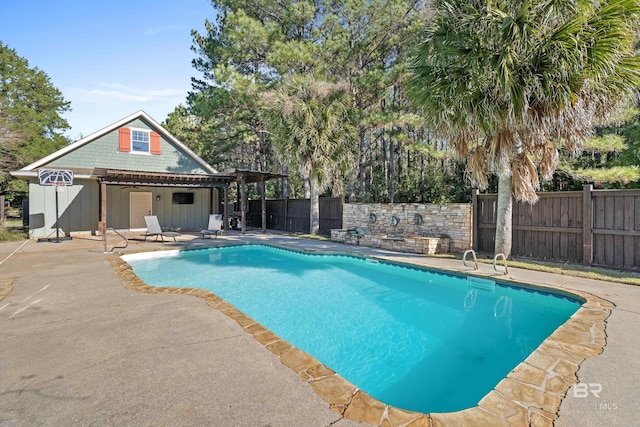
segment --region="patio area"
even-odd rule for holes
[[[124,288],[104,252],[103,242],[96,236],[88,236],[60,242],[0,242],[0,425],[125,425],[342,426],[361,425],[338,414],[304,381],[227,315],[208,306],[204,299],[175,294],[143,294]],[[573,385],[560,407],[556,426],[636,425],[640,415],[636,400],[640,382],[640,287],[509,268],[512,280],[592,293],[615,304],[606,323],[607,344],[601,355],[586,359],[576,374],[581,388],[575,394]],[[454,271],[470,271],[457,260],[394,252],[283,235],[226,231],[219,239],[200,239],[197,233],[181,235],[176,242],[143,241],[137,234],[123,252],[207,246],[242,241],[257,241],[307,249],[357,252]],[[480,265],[481,274],[496,275],[489,265]],[[434,426],[447,418],[433,419]]]

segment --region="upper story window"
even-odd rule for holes
[[[137,130],[133,129],[131,131],[131,151],[133,152],[150,153],[150,131]]]
[[[119,137],[118,150],[121,152],[145,153],[153,155],[160,155],[162,151],[161,152],[162,139],[160,134],[150,130],[126,128],[119,128]]]

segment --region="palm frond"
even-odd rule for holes
[[[514,197],[518,201],[524,201],[530,203],[535,203],[538,199],[536,192],[540,188],[537,171],[535,166],[529,157],[526,153],[519,153],[513,160],[512,173],[512,188]]]
[[[640,0],[519,0],[499,2],[476,0],[434,0],[432,17],[414,54],[413,73],[407,80],[408,94],[424,113],[426,123],[436,136],[448,140],[460,158],[468,158],[467,172],[472,182],[482,185],[486,182],[477,176],[479,171],[505,176],[511,173],[514,195],[523,200],[534,200],[539,177],[531,158],[538,159],[540,175],[547,180],[558,165],[558,146],[575,154],[581,151],[586,139],[591,136],[595,125],[603,122],[640,87],[640,56],[636,50],[640,17]],[[469,151],[476,141],[485,141],[486,152],[477,148],[469,158]]]
[[[486,148],[482,146],[478,146],[470,157],[465,170],[465,175],[472,185],[482,190],[486,189],[488,186],[488,153]]]

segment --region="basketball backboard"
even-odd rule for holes
[[[50,186],[54,185],[59,186],[68,186],[73,185],[73,171],[69,170],[60,170],[40,169],[38,172],[39,184],[45,186]]]

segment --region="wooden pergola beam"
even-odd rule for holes
[[[259,183],[262,188],[261,195],[262,217],[262,231],[266,233],[266,181],[270,179],[284,178],[289,175],[247,170],[236,170],[207,175],[201,174],[179,174],[133,171],[95,168],[91,174],[98,178],[100,189],[100,210],[99,231],[106,236],[107,222],[107,185],[147,186],[153,187],[210,188],[222,187],[224,200],[223,212],[224,218],[224,229],[229,230],[230,221],[228,209],[229,195],[229,187],[232,182],[238,183],[241,209],[241,233],[246,234],[246,183]],[[210,210],[213,211],[213,195],[211,203]]]

